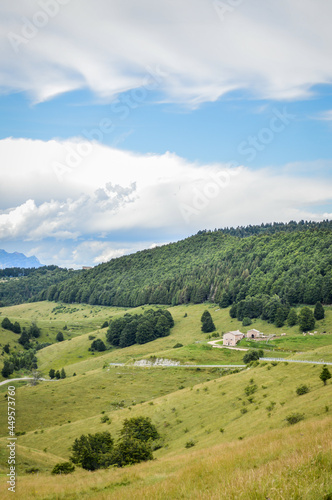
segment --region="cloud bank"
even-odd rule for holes
[[[68,157],[88,144],[78,140],[58,141],[54,140],[46,142],[23,139],[5,139],[0,142],[0,154],[3,160],[3,171],[0,189],[0,237],[3,242],[25,241],[38,250],[41,260],[65,265],[72,260],[78,266],[88,261],[95,264],[126,253],[150,246],[155,243],[171,241],[205,228],[222,227],[241,224],[307,219],[318,220],[329,216],[316,207],[331,201],[332,181],[325,178],[325,169],[332,166],[318,164],[316,174],[313,179],[314,162],[307,166],[307,175],[298,176],[299,164],[289,165],[277,169],[271,168],[252,170],[242,165],[203,164],[191,163],[174,154],[150,155],[136,154],[92,143],[90,154],[69,167]],[[67,168],[59,175],[57,166],[60,162]],[[53,248],[50,254],[50,240]]]
[[[196,106],[203,102],[214,101],[226,93],[238,89],[248,91],[259,98],[282,99],[308,98],[314,85],[332,83],[332,68],[330,48],[332,44],[330,21],[332,17],[332,3],[325,0],[246,0],[241,1],[225,0],[164,0],[160,3],[153,0],[93,0],[40,0],[22,1],[2,0],[0,7],[1,56],[0,88],[4,91],[26,91],[35,102],[41,102],[61,93],[86,88],[102,99],[111,99],[120,93],[146,86],[152,73],[154,86],[166,100]]]

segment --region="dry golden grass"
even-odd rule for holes
[[[322,500],[332,493],[332,453],[330,444],[332,440],[332,419],[327,417],[320,421],[303,422],[288,428],[270,431],[244,440],[221,444],[206,449],[196,450],[190,449],[174,457],[169,457],[119,470],[115,469],[99,471],[93,473],[79,470],[70,476],[53,477],[44,475],[19,477],[17,484],[17,495],[20,500],[72,500],[76,499],[125,500],[167,500],[171,499],[228,500],[291,500],[295,499]],[[11,494],[3,489],[2,500],[12,498]]]

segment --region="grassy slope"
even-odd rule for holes
[[[18,438],[25,457],[29,449],[38,455],[44,449],[45,462],[50,468],[54,462],[54,455],[66,459],[70,453],[68,448],[74,438],[83,433],[109,430],[115,437],[125,417],[139,415],[150,416],[162,434],[167,445],[154,453],[159,462],[131,468],[124,475],[131,480],[125,481],[123,473],[111,471],[91,475],[77,472],[73,481],[80,489],[81,480],[85,481],[87,498],[94,498],[94,488],[97,481],[106,498],[110,498],[117,478],[122,477],[116,489],[119,498],[139,498],[133,494],[133,486],[141,482],[146,490],[145,498],[166,498],[166,490],[172,498],[180,498],[180,492],[185,492],[184,498],[214,498],[220,486],[220,474],[222,466],[227,468],[221,472],[225,480],[232,470],[233,479],[225,484],[225,498],[263,498],[263,492],[273,492],[273,482],[262,475],[269,470],[280,471],[275,475],[278,498],[296,498],[295,492],[306,487],[311,495],[297,498],[315,498],[314,493],[319,486],[321,493],[332,487],[328,471],[332,464],[331,451],[327,444],[331,430],[331,410],[326,408],[332,398],[332,383],[324,387],[318,377],[320,367],[310,365],[299,366],[281,364],[274,367],[267,365],[206,382],[155,399],[152,405],[148,402],[127,408],[106,413],[113,419],[110,426],[100,423],[100,413],[72,423],[55,426],[52,418],[47,423],[43,433],[30,432]],[[288,428],[284,418],[294,410],[305,414],[305,422],[295,425],[296,432]],[[240,485],[240,470],[251,482],[252,496],[234,496]],[[244,393],[244,389],[252,378],[259,388],[254,395],[254,402],[250,403]],[[23,498],[62,498],[43,495],[42,490],[29,497],[24,497],[23,492],[31,482],[30,478],[20,478]],[[169,379],[169,373],[166,369],[142,370],[136,376],[144,379],[147,372],[151,381],[163,371]],[[302,396],[295,396],[295,390],[300,382],[309,384],[312,391]],[[48,478],[51,491],[66,487],[74,494],[74,486],[70,487],[66,479],[60,480],[58,487]],[[194,485],[187,479],[179,490],[178,481],[174,487],[174,474],[180,480],[186,472],[193,481],[195,475]],[[73,389],[74,378],[59,382],[66,394]],[[90,414],[95,413],[94,398],[90,386]],[[194,452],[185,448],[186,442],[192,439],[196,442]],[[25,388],[32,391],[51,389],[51,383],[35,388]],[[27,408],[31,421],[37,421],[32,408]],[[282,482],[282,474],[287,470],[288,481]],[[281,489],[288,493],[289,497],[279,495]],[[256,487],[262,496],[253,496]],[[241,408],[247,408],[247,413],[241,414]],[[275,407],[267,410],[273,400]],[[102,390],[96,387],[94,396]],[[44,405],[48,397],[44,394]]]
[[[318,377],[321,367],[312,365],[270,364],[220,378],[220,369],[207,370],[164,368],[144,369],[127,366],[106,368],[109,362],[124,362],[150,356],[166,357],[188,363],[240,363],[243,353],[219,349],[206,349],[206,336],[200,332],[200,317],[205,307],[210,310],[219,334],[230,329],[245,329],[224,310],[210,304],[170,308],[175,320],[175,326],[170,336],[145,345],[108,351],[104,354],[92,356],[87,349],[90,344],[88,332],[39,351],[39,365],[46,374],[50,367],[59,368],[64,365],[69,376],[74,370],[79,375],[57,382],[47,382],[33,388],[17,383],[17,429],[28,433],[18,438],[20,476],[30,464],[48,472],[56,462],[69,456],[69,445],[82,433],[108,430],[116,437],[124,419],[136,415],[149,415],[163,434],[166,446],[155,452],[158,462],[136,466],[125,471],[98,472],[92,475],[77,471],[72,479],[61,478],[61,482],[41,476],[54,494],[47,495],[39,480],[28,477],[20,479],[22,498],[78,498],[74,492],[84,488],[86,498],[95,498],[95,480],[99,498],[135,498],[136,487],[145,488],[146,498],[167,498],[165,491],[172,491],[172,481],[183,481],[183,498],[217,498],[220,481],[220,468],[233,471],[234,481],[224,479],[225,498],[243,498],[235,494],[242,478],[234,470],[241,462],[244,475],[252,478],[252,488],[262,492],[260,496],[242,496],[245,498],[265,498],[267,481],[262,479],[270,467],[275,467],[279,491],[285,491],[285,498],[296,498],[296,488],[309,488],[307,498],[315,498],[314,491],[327,491],[328,476],[325,472],[325,462],[331,467],[332,459],[327,455],[312,466],[306,482],[298,477],[297,470],[306,466],[309,450],[307,443],[312,442],[313,458],[320,445],[325,451],[327,426],[332,408],[326,409],[332,399],[332,383],[324,387]],[[28,320],[33,310],[39,323],[44,322],[45,332],[52,322],[66,323],[77,322],[102,338],[107,330],[94,330],[111,316],[124,314],[124,309],[79,306],[79,311],[62,313],[55,316],[51,312],[55,304],[41,303],[2,308],[2,316],[7,315],[13,320]],[[331,334],[303,337],[296,329],[286,329],[287,335],[281,339],[293,347],[295,338],[299,350],[313,346],[304,341],[321,342],[322,348],[295,355],[290,352],[272,354],[328,361],[332,354],[332,348],[324,345],[327,339],[332,342]],[[297,425],[303,437],[287,427],[284,418],[293,411],[305,413],[305,422]],[[244,388],[252,377],[258,389],[251,404],[245,396]],[[332,312],[328,307],[326,319],[315,328],[319,331],[331,332]],[[295,396],[295,389],[301,383],[307,383],[312,390],[302,397]],[[257,322],[250,325],[268,333],[276,332],[275,326]],[[0,414],[6,413],[5,387],[0,387]],[[256,470],[248,470],[250,448],[257,450],[253,454]],[[183,478],[194,474],[201,478],[195,486]],[[112,419],[111,425],[102,424],[100,420],[102,411]],[[185,443],[192,438],[196,443],[194,451],[185,449]],[[269,445],[263,458],[258,444],[269,441]],[[301,455],[296,451],[304,439],[306,435],[305,452]],[[1,470],[5,472],[5,457],[3,451],[0,455]],[[5,422],[0,421],[1,436],[6,436]],[[288,469],[288,482],[280,483],[284,471]],[[119,401],[124,401],[125,409],[115,409]],[[172,349],[180,341],[185,347]],[[317,477],[311,478],[311,471],[317,471]],[[34,485],[38,484],[38,492],[33,493]],[[207,485],[205,475],[212,478]],[[212,468],[219,469],[219,476]]]

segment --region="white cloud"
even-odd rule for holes
[[[332,110],[328,110],[326,111],[321,113],[315,117],[316,119],[324,121],[332,121]]]
[[[160,3],[153,0],[94,0],[56,0],[22,1],[2,0],[0,7],[0,54],[1,60],[0,87],[5,91],[26,91],[36,101],[43,101],[63,92],[81,88],[89,88],[99,96],[108,99],[124,91],[146,85],[151,70],[158,75],[160,69],[164,76],[157,76],[156,88],[164,93],[165,99],[195,105],[207,101],[213,101],[232,89],[248,89],[260,98],[291,99],[308,96],[315,84],[332,82],[332,66],[330,52],[332,37],[330,22],[332,15],[332,3],[325,0],[255,0],[239,2],[237,7],[232,7],[235,2],[206,0],[164,0]],[[220,16],[220,4],[230,5],[229,11]],[[45,13],[46,5],[53,5],[53,12]]]
[[[68,168],[62,178],[57,178],[54,169],[54,161],[66,161],[66,155],[84,144],[77,141],[40,141],[7,139],[0,141],[0,154],[3,159],[3,171],[0,189],[1,208],[0,217],[0,235],[2,242],[25,241],[38,246],[41,252],[37,254],[41,261],[69,265],[94,264],[162,242],[175,240],[204,228],[222,227],[241,224],[307,219],[318,220],[326,216],[314,207],[325,205],[331,201],[332,181],[326,175],[327,162],[313,162],[303,165],[302,172],[300,163],[290,164],[278,169],[269,168],[252,170],[244,166],[232,167],[220,164],[197,165],[172,154],[156,155],[135,154],[93,143],[90,154],[82,159],[74,168]]]

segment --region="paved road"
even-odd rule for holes
[[[182,365],[178,364],[170,365],[160,365],[156,364],[146,365],[127,365],[123,363],[109,363],[110,366],[122,366],[140,368],[242,368],[247,366],[245,365]]]
[[[22,378],[18,378],[3,380],[5,381],[0,382],[0,386],[9,383],[17,381],[22,381],[33,380],[33,377],[24,377]],[[46,381],[52,381],[49,379],[41,378],[37,380]]]

